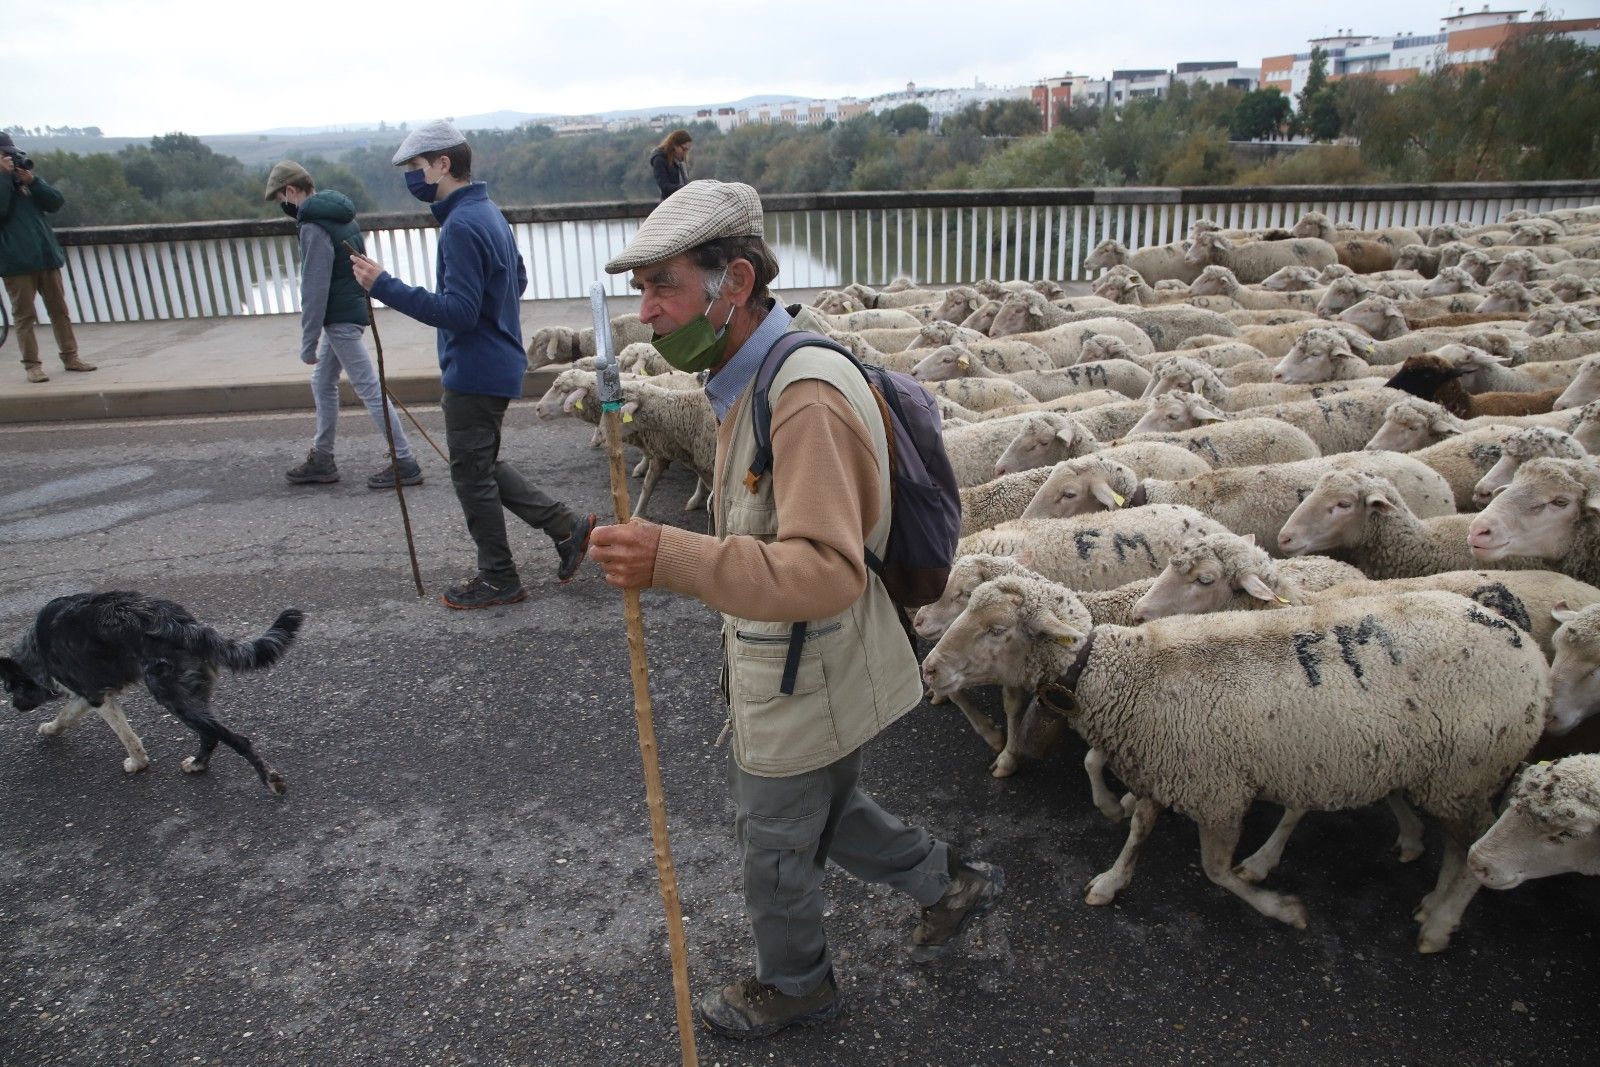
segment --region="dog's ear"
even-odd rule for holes
[[[13,659],[8,657],[0,656],[0,680],[8,692],[13,690],[26,680],[27,676]]]

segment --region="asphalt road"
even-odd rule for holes
[[[0,1062],[7,1064],[669,1064],[677,1061],[670,976],[634,730],[620,601],[591,565],[567,588],[553,581],[554,554],[543,535],[511,522],[530,602],[461,614],[413,596],[394,498],[362,487],[381,449],[363,412],[345,414],[338,486],[289,487],[280,475],[307,447],[309,415],[0,429],[0,622],[9,638],[50,596],[127,587],[177,600],[230,635],[254,634],[290,604],[309,614],[298,642],[273,671],[224,680],[214,706],[289,777],[287,797],[269,796],[243,762],[223,749],[205,777],[180,772],[192,735],[138,691],[126,706],[154,761],[144,775],[123,775],[120,744],[93,715],[59,739],[35,735],[42,713],[0,715]],[[1436,876],[1437,851],[1406,867],[1388,853],[1394,826],[1382,808],[1307,818],[1271,883],[1306,900],[1312,925],[1302,934],[1270,922],[1203,878],[1193,824],[1171,814],[1156,828],[1132,885],[1106,910],[1084,906],[1080,887],[1115,857],[1123,835],[1090,807],[1079,745],[1004,782],[985,775],[986,750],[953,708],[916,710],[870,747],[867,783],[888,808],[1007,868],[1010,891],[1001,909],[973,926],[965,954],[919,969],[896,948],[917,914],[910,900],[832,874],[830,928],[849,1014],[842,1023],[744,1047],[700,1035],[703,1064],[1396,1063],[1593,1062],[1600,983],[1600,881],[1567,876],[1477,898],[1447,954],[1419,957],[1409,913]],[[696,603],[651,593],[644,597],[658,730],[696,990],[749,972],[714,693],[715,617]],[[509,417],[505,453],[575,506],[606,511],[605,464],[578,423],[539,424],[523,405]],[[429,597],[471,570],[471,549],[442,463],[421,446],[429,483],[409,495]],[[670,473],[652,510],[678,523],[691,481]],[[1245,847],[1264,836],[1275,811],[1255,816]],[[435,409],[418,413],[442,442]]]

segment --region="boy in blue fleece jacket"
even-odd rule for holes
[[[554,539],[559,557],[557,576],[564,583],[574,576],[584,556],[596,516],[582,515],[544,494],[499,455],[504,414],[510,401],[520,397],[527,364],[520,323],[520,298],[527,285],[526,269],[504,216],[487,195],[486,183],[471,180],[471,149],[454,125],[440,120],[409,133],[392,160],[404,168],[407,184],[414,197],[429,204],[440,225],[436,263],[437,291],[405,285],[368,257],[351,256],[353,273],[360,284],[386,305],[436,329],[452,481],[477,549],[478,574],[447,589],[442,601],[451,608],[468,609],[518,602],[526,598],[508,543],[503,510],[508,510]]]

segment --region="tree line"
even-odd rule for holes
[[[1039,112],[1029,100],[1001,100],[946,116],[938,124],[917,104],[820,126],[748,125],[724,132],[707,123],[693,124],[692,176],[744,181],[767,193],[1140,185],[1292,184],[1570,179],[1600,175],[1600,49],[1533,31],[1508,43],[1489,64],[1439,69],[1391,89],[1371,78],[1330,79],[1320,49],[1296,108],[1280,91],[1175,83],[1164,98],[1137,98],[1116,109],[1067,108],[1047,135]],[[69,202],[58,219],[63,227],[272,216],[278,208],[261,200],[266,171],[210,149],[196,137],[176,132],[112,153],[33,152],[39,173],[59,185]],[[647,158],[660,134],[644,129],[560,137],[548,126],[471,132],[475,175],[487,180],[502,205],[656,198]],[[339,188],[363,211],[416,209],[390,159],[402,135],[394,129],[393,142],[346,152],[337,159],[302,158],[322,188]],[[1285,153],[1263,164],[1244,163],[1229,142],[1293,136],[1326,143]]]

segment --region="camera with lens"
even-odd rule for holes
[[[23,150],[14,148],[1,149],[13,162],[18,169],[29,170],[34,169],[34,162]]]

